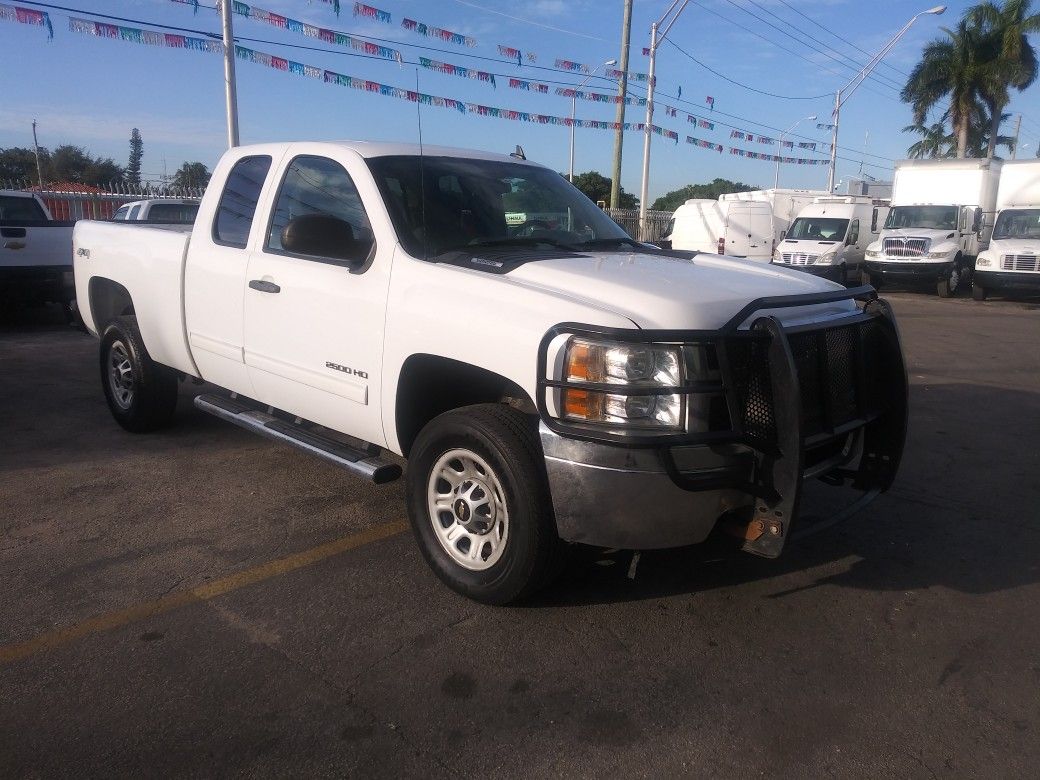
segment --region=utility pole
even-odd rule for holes
[[[646,115],[639,218],[639,240],[645,240],[648,234],[647,211],[647,204],[649,184],[649,172],[656,77],[656,57],[658,45],[667,37],[670,30],[687,5],[690,0],[674,0],[661,19],[652,23],[650,40]]]
[[[1014,140],[1011,149],[1011,159],[1016,160],[1022,117],[1020,113],[1016,119],[1014,134]]]
[[[235,47],[232,22],[233,9],[231,0],[223,0],[219,5],[222,17],[222,27],[224,50],[224,64],[227,122],[228,142],[230,149],[240,144],[238,116],[235,63]]]
[[[617,106],[615,120],[619,127],[615,133],[611,181],[610,208],[619,208],[621,167],[622,167],[623,141],[624,132],[623,127],[625,121],[630,48],[631,24],[633,5],[633,0],[624,0],[623,20],[620,57],[620,66],[621,74],[618,90],[620,101]]]
[[[40,165],[40,143],[36,139],[36,121],[32,120],[32,150],[36,156],[36,183],[40,184],[41,192],[44,188],[44,173]],[[1018,120],[1021,120],[1021,116],[1019,116]]]

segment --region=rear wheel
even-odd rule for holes
[[[149,432],[170,424],[176,407],[178,386],[177,376],[174,371],[153,361],[145,348],[134,316],[117,317],[104,329],[100,347],[100,369],[102,385],[109,408],[116,421],[126,430],[137,433]]]
[[[407,481],[409,517],[421,551],[436,575],[451,589],[476,601],[499,605],[521,600],[549,582],[562,562],[563,545],[558,539],[544,464],[534,422],[527,416],[501,404],[486,404],[449,411],[432,420],[422,431],[410,451]]]
[[[975,301],[984,301],[987,297],[987,290],[975,280],[972,287],[972,296]]]

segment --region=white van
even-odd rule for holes
[[[816,198],[830,196],[825,190],[812,190],[776,188],[761,190],[754,190],[736,193],[723,194],[719,197],[719,201],[754,201],[767,203],[771,209],[772,221],[771,240],[777,244],[783,239],[792,222],[803,208],[812,203]]]
[[[758,201],[732,201],[701,199],[692,199],[687,201],[675,211],[668,234],[660,243],[671,248],[720,254],[768,263],[772,250],[772,212],[769,203]]]
[[[877,239],[888,213],[888,207],[872,203],[869,199],[853,196],[817,197],[813,203],[804,207],[794,220],[774,253],[773,263],[788,266],[845,284],[850,278],[858,282],[866,247]]]

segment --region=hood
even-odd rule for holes
[[[841,285],[800,272],[762,263],[703,253],[690,260],[655,254],[607,252],[585,252],[581,256],[542,260],[525,264],[508,274],[511,281],[610,309],[644,329],[717,329],[726,323],[747,304],[757,298],[841,290]],[[846,314],[854,305],[849,300],[836,303],[777,310],[776,314],[786,325]],[[565,313],[561,312],[561,321],[566,320]]]
[[[784,239],[778,246],[778,250],[782,252],[793,253],[802,253],[818,255],[822,254],[835,250],[840,250],[843,245],[843,241],[824,241],[809,239]]]
[[[886,229],[881,232],[879,240],[883,241],[888,238],[928,238],[934,243],[948,240],[953,241],[957,238],[957,229],[909,228],[899,228],[897,229]]]
[[[1002,255],[1007,254],[1040,256],[1040,239],[1005,238],[1007,239],[992,239],[989,246],[989,253]]]

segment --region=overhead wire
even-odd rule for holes
[[[24,3],[55,10],[92,16],[124,22],[201,35],[216,39],[222,38],[220,34],[194,28],[172,25],[166,25],[129,17],[124,17],[33,0],[20,0]],[[392,63],[397,62],[374,55],[370,55],[349,51],[236,35],[236,40],[253,43],[353,57],[383,63]],[[779,132],[784,130],[757,121],[715,110],[714,114],[723,115],[741,122]],[[666,94],[662,92],[663,96],[680,103],[699,108],[696,104],[673,95]],[[546,83],[562,86],[577,86],[576,82],[545,79]],[[418,48],[448,53],[456,53],[449,50],[412,44],[403,44]],[[501,63],[505,61],[474,55],[469,55],[459,52],[461,56]],[[819,143],[816,139],[794,133],[785,133],[785,135]],[[643,98],[633,89],[636,85],[629,81],[630,89],[627,94]],[[892,158],[872,154],[864,153],[868,156],[892,162]],[[838,145],[837,149],[856,154],[858,150]],[[561,73],[568,73],[559,69],[543,67],[538,69]],[[838,157],[844,161],[860,162],[858,158]],[[515,74],[493,74],[504,78],[514,78]],[[718,124],[734,129],[741,128],[719,121]],[[596,77],[615,85],[614,80],[603,77]],[[373,40],[387,40],[369,36],[357,36]],[[409,60],[401,60],[405,64],[420,64]],[[884,168],[871,163],[864,163],[873,167]],[[811,99],[830,96],[825,94]],[[400,45],[399,41],[388,41]],[[707,112],[700,111],[701,116]]]

